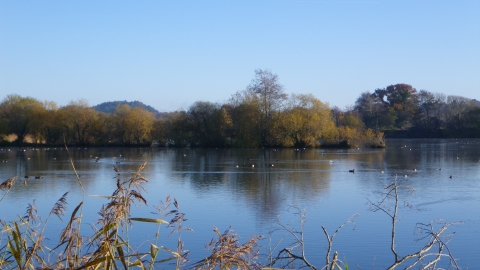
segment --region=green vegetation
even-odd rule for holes
[[[423,90],[418,91],[410,85],[406,84],[395,84],[382,89],[377,89],[372,93],[366,92],[361,94],[355,104],[354,111],[358,112],[366,127],[378,131],[385,131],[389,136],[406,137],[480,137],[480,102],[462,97],[458,96],[448,96]]]
[[[61,145],[65,142],[69,145],[116,146],[139,145],[149,145],[153,143],[166,146],[217,147],[313,147],[326,146],[357,147],[363,144],[384,147],[383,134],[366,128],[361,119],[359,114],[353,111],[344,112],[334,120],[330,107],[310,94],[288,95],[284,93],[283,86],[279,83],[277,75],[267,70],[256,70],[254,78],[244,91],[237,92],[223,104],[201,101],[195,102],[187,111],[177,111],[161,115],[150,112],[148,106],[137,106],[138,102],[129,103],[121,102],[107,102],[92,108],[84,100],[74,101],[60,109],[54,102],[42,102],[33,98],[16,95],[8,95],[0,104],[0,133],[4,137],[14,135],[17,144],[31,143],[55,145]],[[97,111],[102,110],[110,113]]]
[[[118,106],[127,105],[131,107],[132,108],[140,108],[152,113],[157,114],[159,113],[156,109],[149,105],[147,105],[139,101],[137,101],[129,102],[125,100],[126,101],[116,101],[104,102],[100,104],[93,106],[92,108],[99,112],[108,113],[113,114]]]
[[[197,101],[186,110],[160,114],[154,109],[139,102],[107,102],[91,108],[86,101],[80,100],[59,108],[54,102],[42,102],[33,98],[9,94],[0,104],[0,135],[4,138],[13,135],[17,144],[30,143],[61,145],[65,142],[69,145],[118,146],[159,144],[165,146],[220,147],[358,147],[365,145],[376,147],[385,147],[384,132],[391,137],[480,137],[480,107],[479,102],[461,97],[436,94],[424,90],[418,91],[409,84],[397,84],[369,93],[362,93],[352,108],[344,110],[333,108],[310,94],[285,94],[277,75],[267,70],[256,70],[254,78],[244,91],[239,91],[222,104],[205,101]]]

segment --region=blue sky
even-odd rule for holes
[[[245,89],[253,77],[255,69],[268,69],[277,74],[287,93],[311,93],[322,101],[341,108],[352,105],[361,93],[397,83],[409,83],[416,89],[480,99],[480,0],[443,1],[413,0],[383,1],[255,0],[101,1],[13,1],[0,0],[0,98],[13,94],[54,101],[63,106],[72,100],[85,99],[92,105],[115,100],[141,101],[162,111],[186,110],[195,101],[224,102],[235,92]]]

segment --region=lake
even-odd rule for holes
[[[159,218],[150,212],[169,195],[178,200],[180,208],[187,218],[184,226],[192,228],[194,232],[184,231],[181,236],[192,263],[209,255],[204,246],[214,237],[213,226],[223,231],[231,227],[246,242],[251,235],[264,235],[264,239],[260,241],[263,255],[285,235],[285,231],[278,230],[277,220],[299,229],[297,208],[306,212],[304,227],[306,255],[310,262],[320,268],[324,265],[327,242],[321,226],[331,234],[352,216],[358,214],[351,223],[345,225],[336,235],[333,244],[333,251],[338,251],[340,259],[362,269],[384,269],[395,260],[390,250],[391,218],[381,211],[371,212],[369,201],[380,201],[386,186],[393,182],[397,175],[397,184],[410,187],[399,191],[401,203],[396,230],[396,246],[400,256],[415,252],[426,244],[426,240],[417,241],[415,225],[441,219],[446,222],[460,222],[449,227],[444,235],[452,235],[448,245],[461,268],[476,268],[480,263],[480,153],[480,139],[394,139],[388,140],[386,149],[239,149],[105,148],[70,147],[69,150],[85,191],[79,186],[66,150],[62,148],[5,148],[0,150],[0,182],[17,175],[19,179],[5,199],[0,204],[0,220],[12,221],[16,215],[24,216],[28,203],[35,201],[41,215],[46,217],[57,200],[67,191],[68,210],[62,223],[57,217],[51,219],[47,232],[52,245],[77,204],[84,200],[83,222],[95,225],[101,204],[107,200],[90,195],[111,195],[116,187],[114,164],[125,180],[146,161],[146,165],[142,173],[149,181],[143,185],[148,205],[132,209],[132,217]],[[156,233],[156,225],[136,222],[130,232],[130,239],[142,249]],[[168,228],[162,230],[162,245],[175,248],[176,235],[167,239]],[[25,176],[44,176],[40,179],[28,178],[26,187],[21,183]],[[280,246],[284,247],[292,242],[292,238],[283,240]],[[448,267],[448,260],[444,258],[439,266]]]

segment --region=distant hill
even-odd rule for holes
[[[145,104],[139,101],[129,101],[131,102],[124,100],[126,101],[116,101],[104,102],[95,106],[91,107],[94,109],[100,112],[109,113],[114,113],[117,106],[124,105],[128,105],[133,108],[140,108],[146,110],[155,114],[156,115],[160,114],[161,113],[151,106]]]

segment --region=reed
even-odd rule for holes
[[[187,269],[267,269],[290,268],[331,269],[350,269],[345,259],[340,261],[338,252],[333,249],[333,239],[346,224],[354,224],[355,215],[351,217],[331,235],[322,227],[328,246],[324,265],[314,266],[305,255],[305,238],[303,226],[306,221],[305,211],[295,207],[295,213],[299,218],[299,229],[278,222],[279,229],[294,240],[292,244],[282,247],[280,242],[268,251],[267,262],[261,263],[259,242],[262,236],[251,236],[243,245],[234,230],[230,228],[222,233],[217,227],[212,228],[216,236],[205,246],[212,251],[210,255],[199,261],[189,263],[189,251],[185,249],[182,233],[194,230],[183,225],[186,219],[178,201],[168,196],[165,201],[154,207],[158,218],[132,217],[133,206],[149,206],[143,194],[145,190],[142,185],[149,180],[141,174],[147,163],[143,163],[125,181],[120,170],[114,166],[116,182],[116,188],[111,195],[95,195],[107,201],[99,209],[99,218],[90,235],[84,237],[81,233],[84,198],[75,206],[59,236],[58,244],[53,247],[44,245],[45,231],[50,219],[55,216],[62,222],[67,211],[68,191],[56,201],[44,221],[39,217],[35,199],[27,205],[25,214],[9,222],[0,220],[0,269],[7,269],[149,269],[164,268]],[[422,233],[420,240],[425,239],[427,243],[423,248],[401,257],[396,251],[396,227],[399,205],[409,205],[398,198],[398,189],[409,188],[404,186],[396,179],[386,187],[379,202],[370,202],[371,210],[385,213],[391,220],[392,228],[391,249],[394,259],[389,269],[400,267],[412,268],[420,265],[425,269],[434,269],[441,258],[449,260],[451,269],[459,269],[456,259],[451,253],[448,246],[450,236],[444,234],[448,227],[457,223],[435,222],[423,224],[419,223],[416,228]],[[157,226],[156,232],[149,241],[149,249],[134,247],[129,238],[129,233],[135,222],[151,223]],[[176,236],[176,245],[171,248],[163,246],[159,238],[163,227],[168,231],[168,237]],[[0,189],[3,193],[0,203],[15,185],[16,176],[8,179],[0,184]]]
[[[0,268],[5,269],[130,269],[134,268],[149,269],[155,269],[166,263],[166,267],[178,269],[189,268],[209,269],[218,266],[223,270],[235,266],[239,268],[250,268],[258,254],[258,237],[253,237],[243,245],[239,244],[236,234],[230,229],[221,235],[216,227],[214,230],[219,238],[208,245],[213,247],[212,255],[200,262],[187,266],[189,251],[184,249],[184,243],[181,236],[184,231],[194,231],[183,224],[186,220],[185,215],[180,209],[179,202],[169,196],[159,205],[154,207],[159,218],[132,217],[132,206],[148,205],[143,195],[144,189],[141,185],[148,181],[141,173],[147,163],[143,163],[127,180],[123,180],[120,170],[114,166],[116,174],[116,188],[111,195],[94,195],[107,201],[101,207],[97,224],[93,228],[92,235],[82,237],[80,230],[82,223],[82,210],[84,206],[84,199],[75,206],[59,236],[59,243],[54,247],[48,247],[43,244],[45,229],[51,216],[57,216],[62,223],[67,210],[68,200],[68,192],[56,201],[43,223],[37,213],[37,207],[34,200],[28,204],[25,215],[11,222],[1,221],[0,256]],[[158,228],[154,236],[150,241],[150,250],[141,252],[137,247],[133,247],[129,238],[129,231],[133,226],[133,222],[144,222],[156,224]],[[168,248],[159,244],[161,227],[169,230],[168,236],[177,235],[176,247]],[[1,200],[8,194],[18,177],[14,176],[0,184],[0,188],[4,193]],[[80,186],[80,180],[77,176]]]
[[[0,191],[1,189],[4,193],[1,199],[0,198],[0,202],[5,198],[14,184],[15,180],[19,177],[17,176],[15,176],[8,179],[1,184],[0,185]]]
[[[231,228],[222,233],[214,226],[214,231],[218,238],[213,238],[207,246],[208,249],[212,249],[212,254],[206,258],[193,264],[192,266],[197,269],[230,269],[234,268],[243,269],[259,269],[260,265],[257,261],[259,255],[258,242],[262,237],[260,236],[252,236],[246,243],[242,244],[239,243],[238,236]]]

